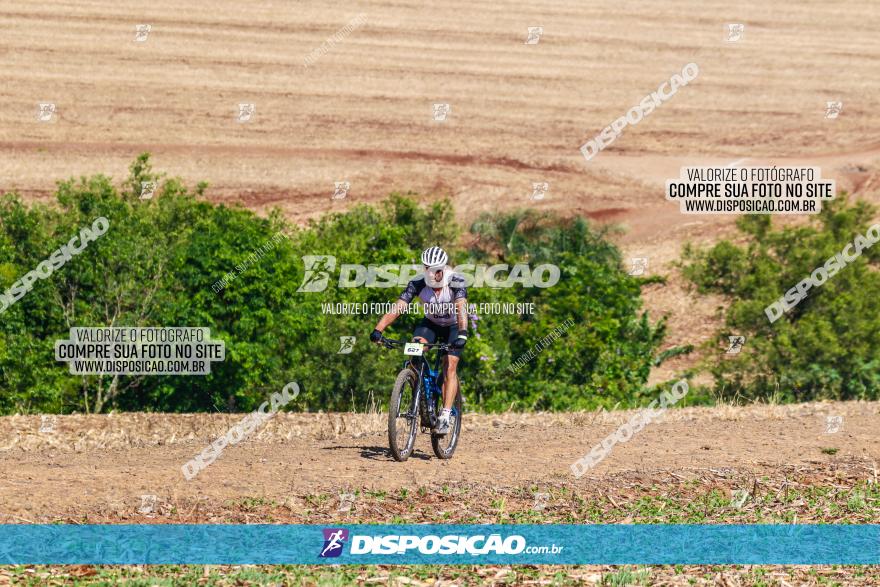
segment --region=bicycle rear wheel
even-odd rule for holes
[[[406,368],[399,373],[393,388],[390,398],[388,420],[388,434],[390,450],[395,460],[401,462],[407,460],[413,451],[417,428],[418,411],[416,403],[418,387],[417,375],[411,369]]]
[[[450,426],[447,434],[441,436],[432,432],[431,437],[432,447],[435,455],[441,459],[450,459],[454,452],[458,442],[461,428],[463,401],[459,384],[453,405],[450,420]],[[443,407],[443,399],[441,395],[436,398],[435,413],[439,415]]]

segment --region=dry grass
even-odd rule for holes
[[[0,417],[0,451],[18,450],[35,451],[51,448],[67,451],[134,448],[155,446],[206,443],[224,434],[246,414],[178,414],[112,413],[105,415],[81,415],[47,416],[23,415]],[[249,443],[282,443],[296,439],[321,441],[342,438],[360,438],[367,435],[384,434],[387,429],[387,412],[380,411],[378,402],[374,401],[366,413],[278,413],[248,438]],[[781,421],[797,417],[815,418],[817,430],[822,427],[826,415],[856,416],[880,414],[880,402],[815,402],[800,404],[778,405],[759,403],[747,406],[721,405],[713,407],[670,408],[658,421],[677,422],[748,421]],[[522,413],[512,412],[493,414],[468,413],[464,425],[465,431],[533,427],[537,429],[560,427],[608,427],[622,424],[635,414],[636,410],[598,411],[592,412],[552,413]],[[54,419],[55,424],[51,431],[40,431],[41,427]]]
[[[279,567],[246,565],[192,566],[175,567],[169,566],[100,567],[84,565],[67,567],[31,567],[0,571],[0,585],[12,582],[28,585],[60,584],[93,585],[125,584],[167,586],[199,583],[215,586],[286,585],[307,587],[375,586],[401,587],[514,586],[592,586],[655,585],[667,587],[713,586],[730,587],[789,587],[840,586],[872,586],[880,583],[880,567],[804,566],[660,566],[650,567],[594,565],[542,566],[449,565],[435,566],[350,566],[328,568],[324,566]]]
[[[330,492],[291,491],[278,499],[249,494],[222,501],[211,495],[159,495],[151,513],[139,512],[142,503],[138,495],[87,509],[75,508],[63,513],[36,512],[28,518],[5,514],[0,515],[0,523],[23,523],[247,523],[329,524],[336,523],[436,523],[469,524],[539,523],[673,524],[824,523],[880,523],[880,481],[875,462],[851,457],[828,463],[782,467],[758,476],[748,470],[727,467],[616,473],[582,483],[564,480],[504,486],[466,481],[438,484],[423,478],[392,492],[357,485],[341,486]],[[343,493],[355,494],[345,509],[341,508]],[[736,503],[738,490],[748,495],[741,504]],[[535,494],[544,493],[548,496],[539,503]]]

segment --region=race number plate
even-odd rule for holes
[[[414,356],[423,356],[422,343],[405,343],[404,348],[404,354]]]

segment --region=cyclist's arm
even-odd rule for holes
[[[421,289],[425,285],[422,280],[421,285],[416,282],[419,280],[411,280],[408,284],[397,300],[393,308],[380,319],[375,329],[381,332],[388,326],[395,321],[400,314],[406,311],[409,304],[414,298],[418,296]]]
[[[402,299],[398,299],[395,303],[394,307],[380,319],[376,326],[376,330],[381,332],[396,320],[396,318],[408,307],[408,303]]]
[[[467,301],[466,297],[460,297],[455,301],[456,309],[457,325],[459,333],[466,336],[468,320],[467,305]]]

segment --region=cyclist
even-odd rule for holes
[[[433,246],[422,252],[421,259],[426,273],[410,281],[393,308],[380,319],[370,336],[371,342],[380,343],[384,329],[394,322],[412,300],[418,296],[423,305],[425,316],[418,324],[413,334],[413,341],[425,343],[452,342],[453,349],[445,353],[443,369],[444,377],[442,393],[444,406],[439,416],[435,432],[442,435],[448,432],[452,408],[458,388],[457,368],[462,351],[467,341],[467,293],[463,277],[454,273],[448,265],[448,255],[441,247]]]

